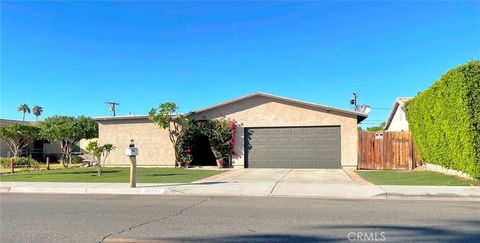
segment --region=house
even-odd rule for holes
[[[287,98],[258,92],[194,111],[188,114],[189,119],[200,120],[209,120],[223,117],[236,120],[239,124],[236,130],[235,156],[232,161],[235,168],[328,168],[357,167],[357,124],[367,118],[367,114]],[[175,159],[173,146],[169,139],[168,131],[160,128],[145,116],[122,116],[93,118],[99,123],[99,140],[101,144],[110,143],[117,147],[106,160],[106,166],[124,166],[129,165],[129,159],[124,153],[124,148],[128,147],[130,140],[134,139],[139,151],[136,162],[140,166],[175,166]],[[214,160],[202,165],[215,164]]]
[[[405,113],[404,108],[406,104],[406,102],[412,99],[412,97],[398,97],[395,101],[393,105],[393,107],[387,119],[385,126],[385,130],[388,131],[409,131],[408,122]]]
[[[26,147],[21,153],[22,156],[31,156],[35,159],[39,161],[44,161],[45,157],[58,158],[61,150],[59,142],[51,142],[44,140],[35,140],[34,143]],[[17,124],[30,125],[35,125],[37,122],[6,119],[0,119],[0,127],[6,126],[17,123]],[[0,142],[0,157],[11,157],[12,154],[8,146],[1,141]]]

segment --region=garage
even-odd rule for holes
[[[245,167],[252,168],[341,168],[341,139],[340,126],[320,126],[316,127],[275,127],[245,128]]]

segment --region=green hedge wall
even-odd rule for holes
[[[465,172],[476,178],[480,178],[480,61],[476,60],[460,66],[449,71],[425,91],[419,94],[407,104],[406,111],[407,119],[420,157],[423,161],[440,165]]]

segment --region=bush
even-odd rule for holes
[[[23,167],[25,168],[30,167],[36,170],[40,169],[41,165],[37,160],[27,157],[16,157],[14,161],[14,166],[17,167]],[[10,168],[10,159],[12,158],[3,157],[1,158],[0,159],[0,163],[2,168]]]
[[[30,164],[30,160],[34,160],[27,157],[17,157],[16,159],[15,157],[14,163],[15,167],[28,167]]]
[[[83,158],[82,158],[78,155],[72,155],[72,164],[79,164],[83,162]]]
[[[0,157],[0,164],[2,168],[9,168],[10,166],[10,158],[2,157]]]
[[[476,178],[480,178],[480,61],[473,61],[449,71],[445,74],[429,88],[419,94],[407,104],[406,111],[407,119],[421,160],[465,172]]]
[[[208,137],[212,152],[217,159],[229,159],[234,153],[236,123],[232,120],[223,119],[223,118],[221,119],[217,119],[205,121],[197,121],[191,120],[184,126],[182,135],[179,138],[177,147],[178,145],[179,156],[183,166],[187,166],[194,160],[192,152],[197,149],[196,144],[200,136],[204,136]]]
[[[29,159],[29,167],[37,171],[39,171],[41,168],[41,163],[37,162],[39,161],[33,159]]]

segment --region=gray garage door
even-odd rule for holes
[[[330,127],[289,127],[267,128],[245,128],[246,139],[245,143],[246,159],[246,167],[253,168],[341,168],[340,126],[332,126]]]

